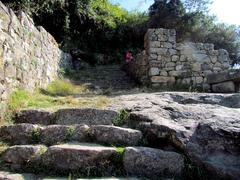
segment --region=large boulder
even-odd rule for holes
[[[160,148],[165,148],[170,144],[178,151],[184,152],[184,154],[188,156],[192,162],[207,170],[209,175],[213,179],[238,179],[240,176],[240,121],[239,117],[240,113],[240,94],[234,94],[227,95],[221,94],[213,94],[183,93],[174,92],[170,93],[159,93],[145,94],[127,95],[116,98],[114,102],[119,102],[112,105],[111,109],[125,108],[131,111],[131,124],[135,127],[143,131],[147,138],[148,143],[151,145],[159,145]]]

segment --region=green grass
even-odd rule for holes
[[[9,146],[5,143],[0,141],[0,156]]]
[[[0,125],[7,124],[11,123],[12,115],[22,109],[34,109],[43,108],[58,109],[62,107],[64,108],[71,107],[88,108],[86,107],[93,108],[103,108],[108,105],[110,101],[108,97],[102,95],[83,95],[88,92],[88,90],[83,86],[78,86],[71,83],[65,80],[56,80],[48,86],[47,90],[37,90],[34,92],[30,92],[26,90],[20,88],[11,93],[7,101],[7,105],[6,109],[5,118],[3,122],[2,120]],[[67,94],[73,94],[78,93],[85,96],[77,98]]]
[[[50,95],[55,96],[65,96],[77,94],[81,94],[87,92],[89,92],[88,91],[87,87],[82,85],[83,86],[77,86],[71,83],[70,81],[62,79],[57,79],[59,80],[56,80],[51,83],[50,83],[45,92],[46,92]]]
[[[125,152],[125,148],[123,147],[117,147],[116,149],[117,153],[122,154]]]

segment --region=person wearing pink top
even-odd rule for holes
[[[132,61],[133,59],[132,53],[133,52],[129,51],[127,53],[126,51],[125,60],[127,63],[128,63]]]

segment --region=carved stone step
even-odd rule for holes
[[[111,145],[120,145],[131,146],[138,145],[142,139],[142,135],[141,131],[127,128],[123,128],[115,126],[99,125],[94,126],[80,125],[67,126],[65,125],[51,125],[43,127],[38,125],[28,124],[17,124],[15,125],[4,126],[0,127],[0,140],[14,145],[34,144],[38,143],[47,145],[51,145],[61,143],[72,141],[81,142],[94,142],[106,144]]]
[[[0,171],[0,179],[7,180],[68,180],[70,179],[69,176],[64,176],[60,177],[44,175],[44,176],[42,175],[26,173],[19,173],[3,171]],[[127,180],[138,180],[138,178],[129,178],[107,177],[103,177],[99,178],[94,178],[94,180]],[[81,180],[89,180],[89,178],[81,178]]]
[[[178,177],[182,172],[184,167],[184,157],[178,153],[156,149],[143,147],[128,147],[125,149],[119,150],[119,148],[107,147],[96,144],[61,144],[48,147],[40,145],[35,146],[31,145],[19,145],[8,148],[1,156],[1,161],[4,167],[7,167],[14,171],[22,170],[21,171],[30,173],[34,172],[52,175],[69,175],[69,173],[76,172],[82,177],[87,177],[92,176],[97,177],[118,176],[127,177],[125,176],[158,179]]]
[[[47,125],[53,124],[70,125],[77,124],[98,125],[112,125],[112,120],[117,116],[117,112],[109,110],[94,109],[88,108],[83,109],[73,108],[69,108],[67,109],[60,109],[55,112],[48,111],[44,110],[23,110],[17,114],[16,115],[14,119],[15,119],[15,123],[23,123],[38,124]]]

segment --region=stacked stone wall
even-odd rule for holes
[[[208,74],[224,71],[230,69],[230,61],[229,56],[227,51],[223,49],[215,50],[213,44],[194,43],[188,42],[180,43],[176,43],[176,31],[173,29],[149,29],[145,36],[144,44],[146,53],[145,57],[138,57],[135,64],[142,64],[138,61],[144,62],[145,66],[138,66],[137,71],[133,72],[137,75],[139,71],[147,71],[147,78],[145,77],[143,83],[147,83],[153,86],[176,84],[184,84],[193,86],[202,87],[205,89],[208,89],[207,80],[206,78]]]
[[[0,2],[0,102],[2,106],[13,89],[20,87],[27,89],[31,91],[38,87],[46,87],[50,82],[56,78],[61,67],[69,66],[71,61],[71,56],[61,51],[58,47],[58,45],[55,40],[44,28],[40,27],[36,28],[31,18],[29,18],[24,12],[20,12],[16,15],[13,11]]]

